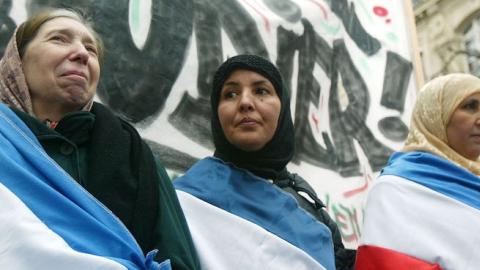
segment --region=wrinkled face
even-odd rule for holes
[[[258,73],[251,71],[239,69],[234,71],[225,82],[222,88],[218,109],[219,120],[227,140],[238,148],[245,151],[253,151],[260,150],[272,139],[277,127],[281,107],[281,103],[273,85],[270,81]]]
[[[65,112],[78,110],[87,104],[95,94],[100,74],[100,70],[95,40],[92,34],[82,23],[70,18],[60,17],[46,22],[40,27],[36,35],[27,46],[22,61],[23,69],[30,92],[35,112],[48,110],[52,105]]]
[[[470,160],[476,160],[480,155],[480,93],[476,93],[463,100],[453,113],[447,126],[447,135],[448,145],[459,154]]]

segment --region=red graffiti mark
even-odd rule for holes
[[[319,124],[319,120],[314,112],[313,114],[312,112],[312,119],[315,125],[317,133],[319,133],[319,129],[318,124]]]
[[[261,17],[263,21],[267,32],[270,33],[270,23],[267,17],[259,10],[254,6],[247,1],[244,0],[243,2],[247,4],[249,6]]]
[[[360,193],[366,190],[368,187],[369,182],[373,179],[372,178],[367,172],[365,166],[363,167],[364,175],[364,184],[360,187],[353,189],[349,191],[344,192],[343,195],[346,198],[348,198]]]
[[[377,16],[382,17],[386,17],[389,13],[387,9],[383,7],[379,6],[375,6],[374,8],[373,6],[373,11]],[[390,18],[386,18],[385,22],[388,24],[392,21],[391,20]]]
[[[359,222],[359,211],[353,207],[349,207],[345,206],[340,203],[331,202],[330,195],[327,193],[325,199],[323,200],[326,206],[326,209],[330,216],[334,219],[337,224],[341,234],[344,241],[349,242],[353,242],[358,240],[361,236]]]
[[[339,229],[343,239],[347,242],[353,242],[359,240],[359,233],[354,229],[357,227],[355,223],[357,221],[352,219],[352,214],[350,210],[346,207],[340,204],[336,205],[332,205],[333,217]],[[343,214],[347,212],[347,215]]]
[[[326,8],[319,2],[315,0],[311,0],[311,2],[312,2],[320,8],[321,10],[325,20],[328,20],[328,14]]]
[[[386,8],[378,6],[375,6],[373,9],[374,13],[379,16],[382,17],[384,17],[388,15],[388,10]]]

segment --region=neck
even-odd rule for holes
[[[53,122],[58,122],[67,114],[74,111],[79,110],[82,108],[74,109],[69,109],[62,106],[60,106],[56,104],[50,104],[46,106],[45,104],[41,104],[33,102],[33,111],[35,115],[36,118],[42,122],[48,121]]]

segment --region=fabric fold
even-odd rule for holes
[[[328,228],[300,207],[293,196],[283,191],[266,180],[251,174],[248,170],[239,169],[216,158],[208,157],[198,162],[183,176],[173,182],[189,225],[197,250],[209,254],[199,254],[203,268],[210,269],[290,269],[293,264],[295,269],[335,269],[332,240],[331,233]],[[255,264],[259,260],[263,261],[263,266]],[[229,244],[236,245],[236,250],[232,250]],[[278,262],[286,262],[287,257],[289,264],[282,264]],[[254,253],[258,257],[253,259]]]
[[[169,264],[161,268],[159,264],[145,257],[131,234],[116,216],[77,183],[53,161],[48,157],[35,137],[22,121],[6,105],[0,104],[0,158],[2,165],[0,172],[0,194],[2,205],[0,212],[1,226],[0,269],[31,269],[32,265],[42,265],[42,269],[154,269],[170,269]],[[6,208],[4,202],[8,202],[11,208]]]

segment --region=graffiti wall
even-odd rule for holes
[[[15,27],[36,10],[46,7],[75,7],[83,10],[95,21],[95,28],[105,41],[106,52],[97,99],[134,124],[164,162],[172,176],[181,174],[198,159],[214,153],[209,126],[210,111],[208,98],[214,71],[227,57],[242,53],[257,54],[268,58],[279,67],[289,89],[296,136],[296,152],[289,168],[308,180],[328,207],[330,213],[338,223],[347,246],[355,247],[361,234],[362,206],[369,186],[392,152],[399,149],[408,132],[407,124],[416,90],[413,73],[411,39],[403,0],[184,0],[180,1],[164,0],[30,0],[4,1],[0,2],[0,48],[2,52]]]

